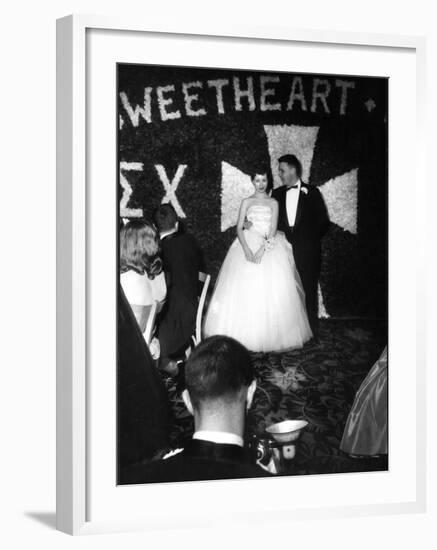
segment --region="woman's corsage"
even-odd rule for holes
[[[273,237],[269,239],[265,239],[264,245],[265,251],[268,251],[273,249],[275,245],[275,241],[274,237]]]

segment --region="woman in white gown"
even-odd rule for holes
[[[255,190],[253,195],[242,201],[237,224],[237,238],[230,247],[219,274],[204,324],[204,336],[221,334],[233,337],[252,351],[262,352],[279,351],[302,347],[312,336],[305,307],[305,298],[299,276],[295,266],[292,248],[282,232],[277,232],[278,206],[276,200],[269,197],[267,193],[268,181],[266,173],[253,174],[252,180]],[[248,230],[244,228],[246,218],[250,222]]]

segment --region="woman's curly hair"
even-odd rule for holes
[[[120,229],[120,271],[125,272],[131,269],[140,274],[147,274],[148,278],[153,279],[162,272],[163,267],[160,255],[160,243],[158,231],[153,223],[143,220],[131,220]]]

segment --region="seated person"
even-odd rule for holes
[[[145,330],[150,309],[155,300],[162,304],[166,296],[166,284],[160,252],[159,237],[157,230],[152,223],[146,221],[132,220],[120,228],[120,281],[124,292],[142,332]]]
[[[164,263],[168,290],[167,300],[159,319],[158,328],[158,336],[161,348],[161,355],[160,366],[169,373],[177,371],[176,360],[185,358],[185,352],[190,344],[190,340],[195,328],[198,300],[198,275],[202,265],[202,260],[201,252],[193,236],[179,231],[179,223],[176,212],[171,204],[162,204],[155,213],[155,221],[161,237],[162,258]]]
[[[195,432],[191,441],[183,450],[171,452],[167,458],[150,462],[146,465],[125,469],[120,483],[172,482],[178,481],[225,479],[268,476],[269,474],[251,461],[243,445],[246,412],[250,408],[256,387],[252,363],[248,351],[234,339],[224,336],[214,336],[205,340],[192,352],[185,366],[185,378],[186,388],[183,393],[185,405],[194,417]]]

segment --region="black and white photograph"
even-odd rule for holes
[[[396,0],[283,2],[221,0],[213,4],[194,0],[160,2],[97,0],[58,2],[19,0],[7,4],[2,12],[3,144],[2,395],[2,547],[6,550],[72,550],[93,550],[103,544],[106,550],[261,550],[375,550],[384,542],[397,550],[437,548],[436,439],[437,335],[437,189],[434,164],[437,120],[437,38],[431,3],[422,0],[400,7]]]
[[[118,183],[117,264],[119,271],[117,329],[117,481],[119,485],[378,471],[389,469],[388,444],[388,78],[357,75],[299,73],[117,63],[117,179]]]

